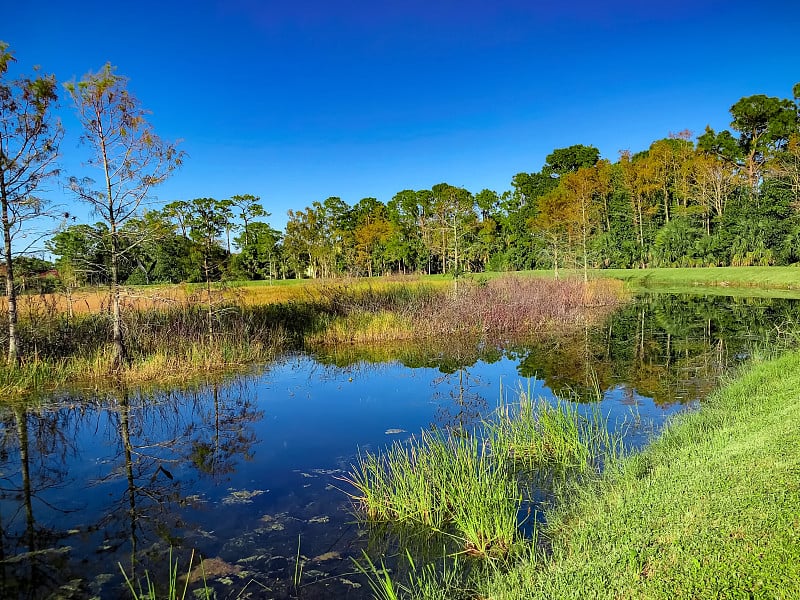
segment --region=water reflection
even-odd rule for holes
[[[170,547],[184,570],[192,548],[202,557],[209,580],[223,598],[246,590],[272,598],[295,597],[296,556],[302,561],[301,593],[304,598],[369,597],[350,560],[366,548],[377,554],[397,553],[400,540],[363,533],[352,521],[341,479],[360,449],[377,450],[422,428],[439,427],[468,431],[497,404],[502,387],[509,395],[519,386],[543,395],[578,393],[593,399],[600,390],[605,411],[613,420],[635,416],[655,428],[682,404],[704,397],[727,366],[745,358],[754,344],[771,345],[786,323],[797,321],[797,303],[784,300],[704,298],[652,294],[616,313],[602,326],[530,340],[448,340],[344,349],[287,357],[267,367],[263,373],[185,390],[158,391],[122,390],[101,396],[71,393],[37,406],[0,407],[0,597],[17,598],[125,596],[118,564],[137,578],[146,570],[162,578]],[[634,443],[644,442],[648,429],[639,428]]]

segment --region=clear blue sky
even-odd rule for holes
[[[107,2],[11,2],[3,10],[0,38],[10,43],[18,61],[13,70],[28,72],[35,63],[64,82],[100,68],[108,60],[130,79],[129,88],[151,112],[156,131],[167,140],[181,139],[188,158],[183,168],[154,192],[160,201],[250,193],[261,196],[273,226],[283,229],[288,208],[298,209],[333,195],[351,204],[368,195],[386,201],[403,188],[423,189],[443,181],[477,191],[486,187],[503,192],[516,172],[539,170],[549,151],[576,143],[596,145],[604,156],[616,161],[620,149],[642,150],[652,141],[687,128],[699,135],[708,123],[717,129],[729,126],[728,107],[742,96],[760,93],[788,98],[800,75],[800,3],[795,0],[610,0],[580,1],[374,0],[302,0],[288,1],[226,0]],[[83,175],[77,125],[65,97],[61,117],[69,134],[62,146],[62,165],[69,174]],[[49,195],[59,202],[74,202],[66,193],[55,187]]]

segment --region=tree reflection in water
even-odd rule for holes
[[[117,589],[121,582],[118,561],[133,578],[143,574],[142,565],[157,576],[167,571],[163,559],[170,547],[181,548],[184,536],[195,527],[186,521],[184,508],[192,503],[198,474],[216,476],[233,470],[240,457],[248,458],[257,439],[250,425],[262,417],[262,412],[253,409],[254,400],[247,393],[245,382],[220,391],[219,383],[211,386],[210,403],[204,390],[195,390],[189,403],[181,393],[149,393],[124,389],[88,400],[68,396],[56,404],[36,408],[17,405],[2,410],[0,437],[0,471],[2,475],[0,522],[0,597],[41,598],[52,594],[65,597],[88,597],[102,590]],[[197,461],[197,447],[211,448],[204,462]],[[87,558],[94,555],[100,557],[87,569]],[[93,449],[78,446],[91,438]]]

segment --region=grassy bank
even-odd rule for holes
[[[546,534],[551,554],[524,562],[479,584],[481,597],[495,600],[541,598],[800,598],[800,429],[800,353],[794,352],[772,361],[752,365],[733,382],[711,397],[699,412],[684,415],[642,453],[628,458],[594,485],[575,488],[560,507],[549,514]]]
[[[703,268],[664,268],[642,269],[606,269],[593,271],[593,276],[607,277],[621,280],[634,289],[657,289],[667,291],[685,291],[689,289],[701,287],[733,290],[737,288],[792,291],[796,292],[786,297],[800,297],[800,270],[796,267],[707,267]]]
[[[752,363],[734,380],[710,397],[699,411],[682,414],[645,450],[613,462],[601,476],[575,479],[560,487],[554,507],[546,511],[547,522],[538,532],[539,544],[487,569],[456,568],[432,578],[430,573],[411,572],[407,579],[394,581],[372,569],[372,584],[376,598],[430,600],[449,597],[466,600],[593,599],[751,598],[788,599],[800,597],[800,429],[800,352],[794,351],[774,360]]]

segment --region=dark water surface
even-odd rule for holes
[[[788,300],[649,295],[620,311],[603,325],[566,336],[551,336],[534,341],[440,340],[410,346],[398,345],[295,354],[235,380],[176,391],[124,391],[102,395],[66,393],[35,407],[0,408],[0,598],[126,598],[119,565],[139,579],[147,569],[156,580],[164,576],[170,549],[184,571],[192,551],[206,558],[205,575],[219,598],[367,598],[368,588],[350,560],[376,545],[354,521],[342,477],[361,451],[376,451],[423,428],[471,427],[521,388],[548,398],[574,391],[590,402],[600,388],[603,411],[612,423],[626,426],[629,444],[642,445],[674,413],[703,399],[728,367],[746,358],[754,346],[768,347],[796,322],[798,305]]]

